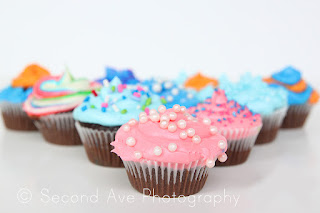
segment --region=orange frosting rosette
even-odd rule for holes
[[[197,74],[193,76],[186,80],[185,85],[185,87],[190,88],[192,88],[198,91],[202,89],[208,85],[211,85],[215,87],[218,85],[218,81],[216,79],[207,77],[201,74],[202,73],[197,73]]]
[[[50,75],[49,71],[44,68],[40,66],[35,64],[30,64],[32,65],[27,66],[19,76],[12,80],[12,87],[21,87],[26,88],[31,87],[42,77]]]

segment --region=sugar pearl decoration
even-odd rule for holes
[[[164,84],[164,86],[166,89],[170,89],[173,85],[172,82],[168,81],[167,80]]]
[[[141,112],[139,115],[139,117],[143,116],[147,116],[147,113],[145,112]]]
[[[186,139],[188,137],[186,132],[185,131],[181,131],[179,135],[181,139]]]
[[[162,154],[162,150],[161,147],[157,146],[156,146],[153,151],[156,156],[160,156]]]
[[[173,106],[174,113],[175,112],[180,112],[181,110],[181,109],[180,105],[176,104]]]
[[[162,87],[161,84],[154,84],[152,87],[152,89],[153,91],[158,93],[162,91]]]
[[[128,124],[124,124],[123,126],[123,130],[126,132],[130,131],[130,126]]]
[[[226,142],[222,140],[221,139],[218,143],[219,148],[221,149],[225,149],[227,144],[226,143]]]
[[[136,151],[134,152],[134,156],[137,160],[138,159],[142,158],[142,153],[138,151]]]
[[[151,121],[156,122],[158,122],[160,119],[160,115],[158,113],[150,115],[150,117]]]
[[[187,120],[191,121],[192,119],[193,121],[193,118],[190,114],[188,117],[187,115]]]
[[[200,136],[196,135],[195,134],[192,138],[192,142],[196,143],[197,144],[201,142],[201,140]]]
[[[175,119],[176,121],[177,116],[178,115],[174,112],[170,112],[169,115],[170,120],[174,121]]]
[[[172,152],[176,151],[177,147],[177,144],[175,143],[170,143],[168,146],[168,150]]]
[[[211,120],[209,118],[205,118],[204,117],[203,122],[205,125],[210,125],[211,124]]]
[[[175,88],[171,90],[171,93],[175,96],[179,94],[179,90],[176,88]]]
[[[213,126],[210,126],[209,129],[211,134],[213,135],[217,134],[218,131],[217,127]]]
[[[224,153],[222,154],[218,157],[219,162],[220,161],[221,162],[225,162],[227,159],[227,155]]]
[[[166,107],[164,105],[160,105],[158,108],[158,110],[160,113],[164,113],[166,111]]]
[[[172,102],[173,101],[173,97],[170,95],[169,96],[168,95],[166,99],[168,102]]]
[[[177,130],[177,126],[173,123],[172,123],[168,125],[168,128],[169,132],[175,132]]]
[[[133,119],[131,119],[132,120],[129,120],[128,124],[131,126],[135,126],[133,125],[137,124],[137,120]]]
[[[146,116],[141,116],[139,119],[141,123],[146,123],[148,121],[148,117]]]
[[[212,168],[215,166],[215,160],[209,159],[207,159],[206,163],[207,167]]]
[[[189,137],[193,137],[195,134],[195,130],[193,128],[189,128],[188,130],[187,128],[187,134]]]
[[[165,114],[160,117],[160,121],[169,121],[170,119],[168,115]]]
[[[149,113],[150,115],[157,114],[159,113],[154,109],[151,109]]]
[[[181,121],[180,119],[177,123],[177,126],[181,129],[185,129],[187,124],[186,121],[181,119]]]
[[[193,98],[193,94],[192,93],[188,93],[187,96],[190,100],[191,99]]]
[[[136,140],[132,137],[128,137],[126,140],[126,144],[131,147],[132,147],[136,144]]]
[[[169,123],[168,121],[164,120],[160,122],[160,126],[162,129],[166,129],[168,127]]]
[[[183,113],[185,113],[187,110],[185,106],[181,106],[180,111]]]

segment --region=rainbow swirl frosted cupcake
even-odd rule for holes
[[[241,164],[246,161],[260,131],[262,124],[260,115],[252,113],[247,107],[239,105],[237,102],[228,100],[224,91],[220,89],[216,89],[211,98],[207,99],[205,103],[198,104],[197,107],[193,107],[188,110],[189,113],[200,121],[207,125],[211,125],[222,135],[228,140],[228,149],[227,151],[228,159],[224,164],[217,163],[218,166],[225,166]]]
[[[104,81],[104,86],[100,92],[92,94],[86,98],[82,104],[74,110],[74,118],[77,122],[76,125],[86,150],[87,155],[90,161],[98,165],[116,167],[122,167],[123,165],[121,159],[110,151],[114,148],[110,144],[114,139],[116,133],[120,126],[128,122],[135,122],[139,117],[139,112],[144,112],[148,113],[152,109],[156,109],[161,104],[159,96],[150,94],[144,90],[140,85],[130,85],[122,84],[118,77],[115,77],[109,84],[108,81]]]
[[[273,74],[270,78],[264,80],[273,87],[280,87],[284,89],[288,92],[288,102],[289,108],[287,113],[284,119],[281,128],[298,128],[303,126],[313,106],[318,102],[319,98],[319,94],[309,85],[303,80],[299,71],[292,67],[287,67],[281,71]]]
[[[208,169],[213,167],[217,158],[223,162],[228,158],[225,152],[227,148],[227,143],[225,138],[218,133],[215,128],[198,121],[186,112],[186,108],[176,105],[171,109],[166,110],[165,106],[161,105],[158,109],[159,113],[155,110],[151,110],[149,116],[145,113],[141,113],[139,117],[139,121],[130,121],[118,130],[115,140],[112,144],[115,147],[113,151],[123,160],[131,185],[140,192],[149,195],[165,197],[177,197],[180,195],[186,196],[194,194],[200,191],[205,184],[208,174]]]
[[[287,95],[286,91],[280,88],[271,88],[264,82],[260,76],[255,77],[248,73],[241,76],[240,80],[237,82],[230,82],[226,76],[219,78],[220,88],[225,90],[226,95],[229,100],[236,100],[239,104],[247,106],[251,111],[255,113],[259,113],[262,117],[263,126],[256,140],[256,144],[260,144],[269,143],[275,140],[278,131],[288,108],[287,103]]]
[[[30,131],[37,130],[33,122],[22,109],[22,104],[32,92],[32,88],[36,81],[45,76],[51,75],[46,69],[39,66],[35,64],[33,64],[26,67],[23,71],[17,78],[13,79],[11,85],[4,89],[0,93],[0,106],[3,118],[5,125],[8,129],[17,130]]]
[[[75,79],[69,72],[65,72],[62,76],[51,76],[45,77],[38,81],[34,86],[32,94],[28,98],[23,105],[23,108],[30,118],[34,120],[37,127],[41,132],[44,138],[51,143],[63,145],[80,145],[81,141],[75,127],[75,123],[72,116],[72,111],[78,106],[93,89],[97,88],[97,83],[91,83],[86,79],[81,78]]]

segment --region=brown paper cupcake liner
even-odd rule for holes
[[[285,117],[282,124],[281,128],[298,128],[303,127],[304,124],[311,110],[312,106],[313,105],[308,104],[305,104],[301,105],[293,105],[289,106],[289,108]]]
[[[263,125],[259,134],[256,140],[255,144],[262,144],[269,143],[275,140],[276,136],[277,136],[278,130],[280,127],[286,114],[288,108],[286,107],[285,107],[275,111],[275,112],[268,116],[262,116],[262,121]]]
[[[116,133],[120,126],[114,127],[103,127],[99,125],[99,127],[95,127],[91,128],[92,124],[87,124],[81,123],[77,121],[75,124],[81,139],[83,143],[88,157],[91,162],[97,165],[111,167],[124,167],[124,166],[120,157],[110,151],[114,148],[110,143],[114,141]]]
[[[66,112],[68,113],[52,114],[54,115],[43,116],[34,121],[36,123],[35,124],[42,134],[44,138],[47,142],[59,145],[82,145],[82,143],[75,127],[75,122],[72,115],[72,112]]]
[[[22,109],[22,104],[18,104],[3,102],[5,103],[1,103],[1,106],[0,106],[4,123],[6,127],[7,128],[12,130],[25,131],[36,131],[37,129],[33,122]]]
[[[201,163],[202,162],[193,162],[187,165],[179,164],[178,163],[166,164],[154,161],[138,162],[128,161],[124,161],[124,165],[126,169],[130,183],[136,190],[146,195],[164,197],[172,197],[187,196],[195,194],[200,191],[203,187],[206,181],[208,174],[208,168]]]

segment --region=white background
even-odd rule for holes
[[[175,77],[181,69],[191,73],[199,70],[216,77],[225,72],[233,78],[244,72],[249,71],[266,76],[276,70],[290,64],[302,70],[304,76],[315,88],[320,89],[319,59],[320,53],[320,1],[281,1],[277,0],[261,1],[248,0],[234,1],[221,0],[215,1],[122,1],[46,0],[8,1],[0,0],[0,87],[7,86],[12,78],[18,74],[27,63],[36,62],[48,68],[52,73],[60,74],[66,64],[75,76],[103,77],[105,64],[121,68],[131,67],[141,79],[152,76]],[[255,147],[247,163],[236,167],[212,169],[206,185],[199,195],[223,195],[224,187],[230,194],[241,195],[237,207],[233,207],[234,203],[207,204],[201,199],[194,208],[189,207],[190,203],[177,204],[171,201],[167,204],[158,200],[143,200],[141,195],[132,189],[123,170],[98,167],[88,162],[83,147],[65,147],[55,146],[45,143],[38,133],[17,133],[0,128],[0,212],[13,212],[87,212],[92,209],[96,212],[135,211],[162,212],[172,210],[189,212],[203,210],[211,212],[221,210],[225,212],[278,212],[282,211],[299,212],[303,211],[316,212],[320,207],[316,202],[320,192],[319,141],[317,134],[320,117],[320,110],[317,106],[304,129],[293,131],[281,131],[278,138],[273,144]],[[97,188],[100,196],[98,203],[55,204],[41,202],[40,190],[44,188],[50,189],[50,195],[94,194]],[[132,203],[111,200],[108,204],[105,199],[112,187],[117,196],[132,195],[137,199]],[[28,187],[33,194],[33,199],[27,204],[21,204],[17,199],[17,192],[24,187]]]

